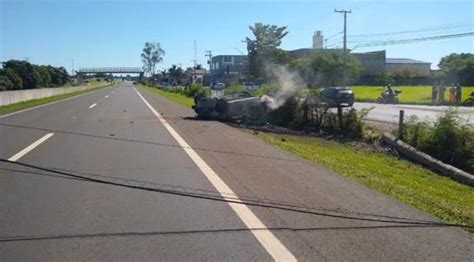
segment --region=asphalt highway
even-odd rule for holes
[[[416,116],[419,121],[423,121],[431,123],[437,119],[440,115],[449,110],[453,110],[457,112],[459,117],[463,122],[474,123],[474,107],[462,107],[439,106],[417,105],[393,104],[386,104],[368,103],[356,102],[353,107],[359,110],[365,108],[370,110],[367,116],[367,120],[378,121],[386,123],[398,124],[400,110],[404,110],[405,117]]]
[[[0,163],[0,261],[296,261],[328,261],[353,260],[376,261],[471,261],[474,256],[474,236],[461,228],[427,225],[441,222],[432,216],[368,188],[324,168],[310,163],[261,141],[251,133],[218,122],[194,120],[192,110],[173,103],[154,93],[134,87],[130,82],[120,82],[116,85],[64,101],[0,117],[0,158],[12,161]],[[63,175],[72,174],[109,182],[105,184]],[[29,164],[58,171],[54,172],[19,165],[14,162]]]

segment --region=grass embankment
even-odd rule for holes
[[[431,86],[395,86],[394,88],[403,91],[399,96],[400,103],[413,104],[431,104]],[[351,86],[355,94],[357,101],[361,101],[374,102],[377,98],[384,89],[383,87],[379,86]],[[474,87],[463,87],[462,92],[462,100],[464,101],[474,91]],[[447,86],[445,96],[445,100],[448,101],[449,92],[448,90],[449,86]]]
[[[36,106],[48,103],[55,101],[60,100],[79,95],[83,94],[104,88],[111,85],[112,84],[107,84],[109,85],[103,85],[95,87],[90,89],[58,95],[43,98],[39,99],[34,99],[17,103],[1,106],[0,107],[0,114],[4,114]]]
[[[349,177],[366,186],[377,190],[422,210],[430,213],[443,220],[453,223],[460,223],[474,225],[474,191],[471,187],[456,182],[448,178],[440,176],[422,167],[405,160],[401,160],[383,153],[371,151],[340,142],[327,140],[322,138],[281,135],[260,132],[257,136],[267,142],[334,171],[345,176]],[[468,230],[474,233],[474,228]]]
[[[194,105],[194,99],[190,97],[188,97],[180,93],[173,92],[162,89],[155,87],[151,87],[140,84],[137,85],[137,86],[144,89],[157,93],[162,96],[170,100],[187,107],[190,108]]]

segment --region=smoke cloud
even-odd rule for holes
[[[275,93],[271,94],[271,96],[263,95],[261,98],[271,110],[275,110],[284,104],[287,100],[298,92],[306,87],[305,83],[298,73],[293,71],[293,72],[289,70],[285,67],[280,65],[271,64],[266,66],[266,71],[277,80],[278,88]]]

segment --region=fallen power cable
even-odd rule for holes
[[[135,184],[135,185],[123,183],[123,181],[128,181],[120,178],[111,178],[114,180],[108,180],[101,178],[84,175],[80,175],[26,163],[7,160],[8,159],[0,159],[0,162],[12,164],[25,167],[43,171],[92,182],[146,191],[185,197],[237,204],[266,208],[299,213],[320,216],[343,219],[352,220],[372,222],[387,223],[409,225],[417,225],[421,227],[425,226],[438,227],[455,227],[474,228],[474,225],[468,225],[449,223],[430,221],[424,221],[388,219],[382,219],[353,216],[346,215],[334,214],[306,209],[268,203],[256,201],[242,200],[238,198],[229,198],[224,195],[218,196],[205,194],[185,192],[176,190],[163,189],[146,186],[146,182],[142,185]]]

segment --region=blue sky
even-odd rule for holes
[[[197,58],[200,63],[205,64],[204,50],[212,50],[214,55],[246,53],[246,47],[242,40],[251,35],[248,26],[258,22],[288,26],[289,33],[283,40],[282,49],[292,49],[311,47],[312,35],[315,30],[321,30],[326,37],[342,31],[343,22],[342,15],[334,13],[334,8],[352,9],[352,14],[348,15],[348,35],[394,32],[430,28],[444,28],[444,30],[405,35],[385,36],[380,39],[398,39],[474,30],[474,1],[300,1],[296,2],[272,1],[205,2],[199,1],[178,2],[162,1],[58,1],[10,1],[0,0],[0,60],[28,58],[31,63],[61,65],[70,70],[74,59],[75,68],[94,66],[141,66],[140,53],[146,41],[160,42],[167,55],[158,68],[168,67],[173,64],[191,65],[194,54],[193,41],[197,41]],[[441,57],[452,52],[474,52],[474,37],[469,37],[383,47],[355,48],[357,52],[387,49],[387,57],[411,58],[431,62],[434,69]],[[327,41],[333,46],[342,41],[342,34]],[[355,47],[353,42],[349,47]]]

